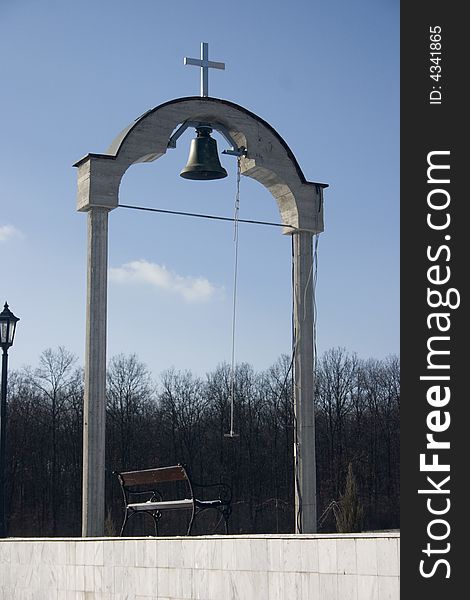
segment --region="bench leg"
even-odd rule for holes
[[[159,534],[158,525],[158,521],[162,516],[160,512],[154,513],[147,511],[142,511],[144,512],[153,518],[155,531],[155,535],[157,538]],[[122,537],[123,533],[128,521],[132,515],[137,514],[138,513],[134,511],[130,511],[126,510],[124,520],[120,532],[120,537]]]
[[[149,513],[152,517],[154,521],[155,535],[157,537],[159,536],[158,523],[158,522],[162,515],[161,512],[157,511],[156,513]]]
[[[124,536],[123,535],[124,530],[130,515],[128,510],[126,509],[124,520],[120,531],[120,537]]]
[[[131,510],[127,510],[126,508],[126,512],[125,516],[121,529],[120,533],[120,537],[122,537],[124,530],[131,516],[138,514],[138,512]]]
[[[224,518],[225,530],[225,534],[228,535],[229,533],[228,520],[230,516],[232,511],[230,506],[225,506],[222,511],[223,516]]]
[[[193,506],[192,513],[188,528],[186,535],[188,535],[188,537],[191,533],[196,514],[196,510],[195,506]]]
[[[214,532],[215,534],[223,518],[224,524],[225,534],[228,535],[229,533],[228,520],[230,516],[232,511],[230,506],[225,506],[224,508],[216,507],[210,507],[215,510],[221,515],[217,523]],[[193,525],[195,518],[199,513],[211,509],[205,508],[198,511],[193,511],[186,535],[190,535],[192,530]]]

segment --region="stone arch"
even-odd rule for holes
[[[248,110],[231,102],[212,98],[188,97],[169,101],[149,110],[123,130],[113,141],[105,154],[89,154],[75,164],[79,168],[78,211],[87,211],[92,206],[101,206],[112,209],[118,206],[119,186],[124,173],[134,163],[154,161],[167,152],[169,139],[178,125],[186,121],[217,122],[223,125],[240,147],[246,148],[246,154],[241,161],[241,171],[243,175],[253,178],[267,188],[276,200],[282,221],[298,228],[319,232],[323,230],[322,189],[327,185],[307,181],[294,155],[285,141],[267,122]]]

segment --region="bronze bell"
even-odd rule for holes
[[[210,137],[212,130],[210,127],[201,127],[196,128],[197,137],[191,141],[190,151],[187,164],[180,173],[180,177],[193,180],[211,180],[223,178],[227,176],[227,172],[222,166],[219,160],[216,141]]]

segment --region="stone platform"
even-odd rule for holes
[[[193,600],[399,600],[399,532],[365,534],[265,535],[153,538],[10,538],[0,541],[0,600]]]

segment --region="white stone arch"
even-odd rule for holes
[[[313,367],[314,363],[312,289],[312,236],[323,231],[323,189],[327,185],[306,180],[293,153],[279,134],[265,121],[250,111],[229,101],[206,97],[187,97],[169,101],[150,110],[134,121],[115,138],[105,154],[89,154],[76,163],[78,170],[77,211],[88,212],[88,251],[84,413],[83,506],[82,535],[87,536],[101,536],[104,532],[104,472],[106,381],[106,348],[108,213],[119,205],[119,189],[122,178],[129,167],[136,163],[154,161],[167,152],[169,140],[176,128],[187,121],[219,124],[226,129],[238,146],[247,149],[241,160],[241,173],[258,181],[273,195],[279,209],[281,221],[293,227],[284,231],[294,236],[294,324],[297,343],[294,360],[294,391],[297,428],[297,438],[294,450],[299,483],[296,487],[296,532],[316,532],[316,491],[313,395]]]

